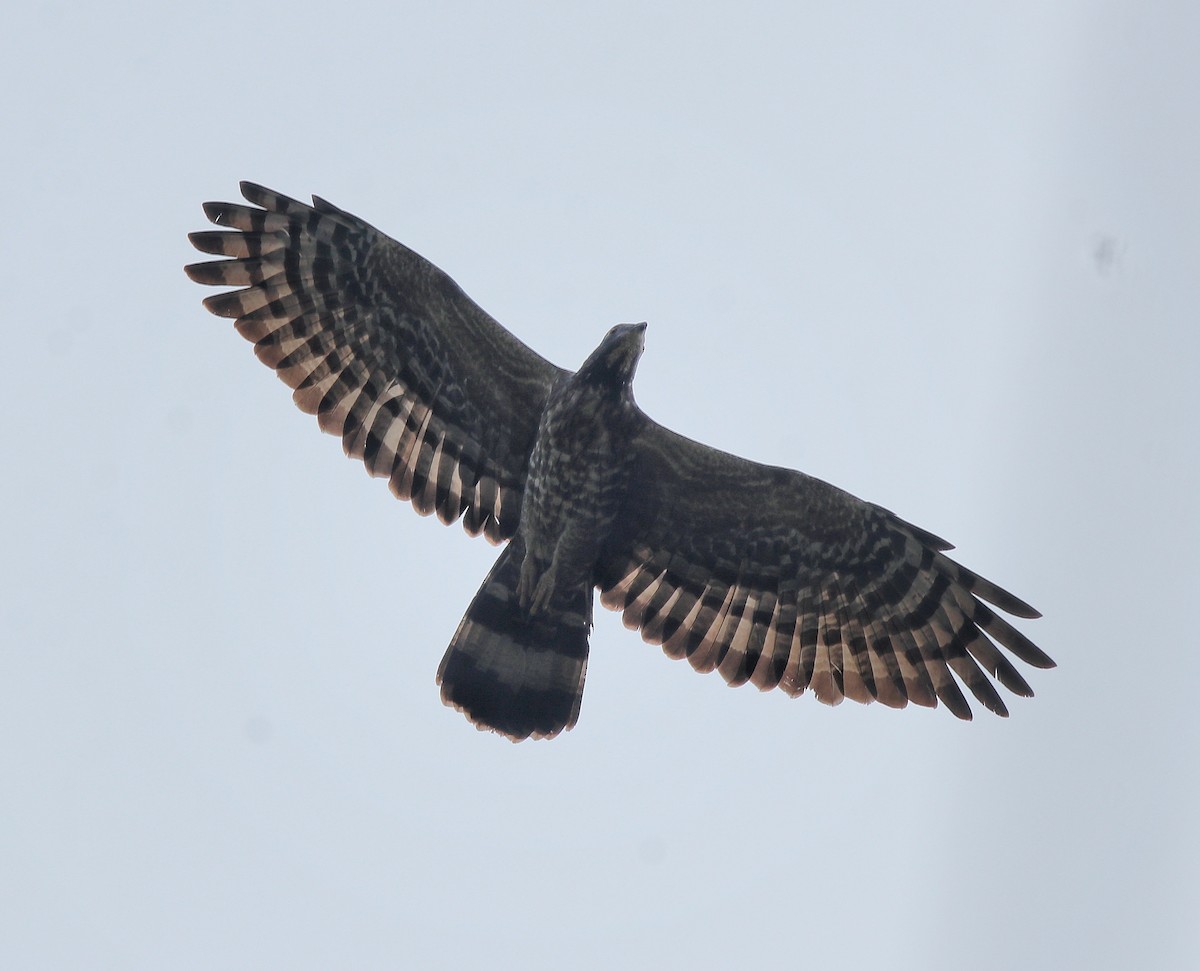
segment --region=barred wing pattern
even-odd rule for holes
[[[761,465],[709,448],[648,422],[637,442],[629,501],[605,554],[600,579],[603,605],[622,612],[625,625],[702,672],[717,670],[731,686],[751,682],[764,691],[778,686],[793,697],[809,689],[824,703],[837,704],[844,698],[901,708],[909,702],[933,708],[940,701],[958,718],[971,719],[971,710],[951,671],[988,710],[1007,716],[1007,708],[984,670],[1017,695],[1032,696],[1031,688],[997,645],[1037,668],[1054,667],[1054,662],[987,605],[1023,618],[1040,616],[1032,607],[944,556],[950,544],[878,507],[802,473]]]
[[[545,399],[560,370],[533,352],[478,307],[449,277],[420,256],[354,216],[314,196],[312,207],[249,182],[241,183],[242,195],[255,206],[211,202],[204,206],[208,219],[225,230],[192,233],[190,239],[200,251],[230,259],[193,264],[185,269],[197,283],[244,288],[208,297],[204,303],[214,314],[235,319],[238,332],[254,344],[256,354],[292,389],[298,407],[317,417],[321,429],[341,437],[345,453],[363,461],[370,474],[388,478],[391,490],[426,515],[434,512],[447,524],[461,517],[467,531],[498,543],[513,536],[518,524],[527,465]]]
[[[593,522],[600,551],[589,578],[534,619],[516,595],[529,524],[518,534],[531,457],[550,390],[571,385],[567,373],[539,357],[478,307],[445,273],[356,217],[314,196],[310,206],[251,183],[241,183],[248,204],[207,203],[205,213],[220,229],[190,235],[199,251],[223,258],[186,267],[197,283],[241,288],[206,298],[207,309],[227,318],[294,392],[294,400],[400,498],[499,544],[515,537],[471,605],[439,671],[444,697],[480,724],[514,737],[551,736],[575,723],[583,687],[594,580],[604,605],[622,612],[625,624],[701,672],[716,670],[732,685],[749,683],[836,704],[845,698],[894,706],[943,704],[961,719],[972,715],[960,683],[990,711],[1008,712],[989,675],[1018,696],[1033,693],[1007,655],[1044,669],[1055,664],[992,608],[1025,618],[1040,616],[1030,606],[945,556],[951,545],[891,513],[802,473],[761,465],[698,444],[659,426],[635,409],[629,390],[641,345],[610,378],[632,414],[614,411],[634,439],[592,472],[599,489],[619,486],[625,493],[613,524]],[[569,481],[547,473],[532,494],[563,498]],[[579,393],[574,421],[598,400]]]

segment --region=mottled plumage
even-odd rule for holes
[[[587,661],[593,591],[646,639],[703,672],[717,670],[727,682],[799,694],[809,689],[824,703],[877,700],[890,707],[946,705],[958,718],[972,717],[960,683],[988,709],[1005,716],[1008,710],[988,675],[1019,696],[1033,693],[1002,649],[1036,668],[1054,663],[991,607],[1021,617],[1039,616],[1029,605],[946,557],[950,544],[876,506],[799,472],[761,465],[698,444],[659,426],[636,407],[631,388],[646,325],[618,325],[575,373],[557,368],[530,350],[473,303],[449,277],[408,248],[315,196],[312,207],[245,182],[241,192],[253,206],[209,202],[204,211],[222,230],[191,234],[197,249],[227,259],[190,265],[187,274],[200,283],[241,287],[206,299],[208,309],[227,318],[292,389],[295,400],[401,498],[449,523],[461,517],[467,531],[507,545],[464,616],[438,671],[443,698],[477,724],[516,738],[553,736],[577,720]]]

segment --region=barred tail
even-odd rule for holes
[[[516,741],[531,737],[548,738],[574,726],[578,717],[586,670],[591,612],[592,587],[556,594],[543,610],[528,618],[518,604],[516,591],[524,551],[517,539],[504,550],[468,609],[442,661],[437,675],[443,702],[462,711],[475,726],[499,732]]]

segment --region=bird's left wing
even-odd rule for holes
[[[624,624],[700,671],[718,670],[731,685],[750,682],[765,690],[778,686],[793,696],[811,688],[818,699],[834,705],[845,698],[897,707],[943,703],[959,718],[970,719],[971,710],[952,673],[989,709],[1006,716],[1006,707],[985,671],[1018,696],[1033,695],[1029,685],[997,645],[1035,667],[1053,667],[1053,661],[995,612],[989,604],[1019,617],[1039,617],[1033,608],[944,555],[950,544],[883,509],[799,472],[757,464],[696,443],[648,420],[635,442],[628,499],[600,562],[601,603],[623,613]]]
[[[190,239],[201,252],[231,258],[186,266],[187,275],[199,283],[244,288],[206,298],[205,305],[216,315],[234,318],[238,333],[255,344],[255,353],[291,387],[298,407],[317,416],[321,429],[341,437],[346,454],[362,460],[371,474],[388,478],[393,492],[425,514],[435,512],[447,524],[462,516],[465,528],[498,543],[516,533],[528,461],[546,395],[561,371],[527,347],[482,310],[443,271],[360,219],[316,197],[311,206],[245,181],[241,193],[254,205],[206,203],[205,214],[222,230],[192,233]]]

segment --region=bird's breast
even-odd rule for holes
[[[570,537],[570,548],[583,558],[594,554],[609,531],[620,504],[626,480],[627,444],[622,433],[622,422],[598,398],[581,393],[553,396],[543,415],[530,462],[522,508],[521,529],[527,548],[540,559],[550,559],[565,537]]]

